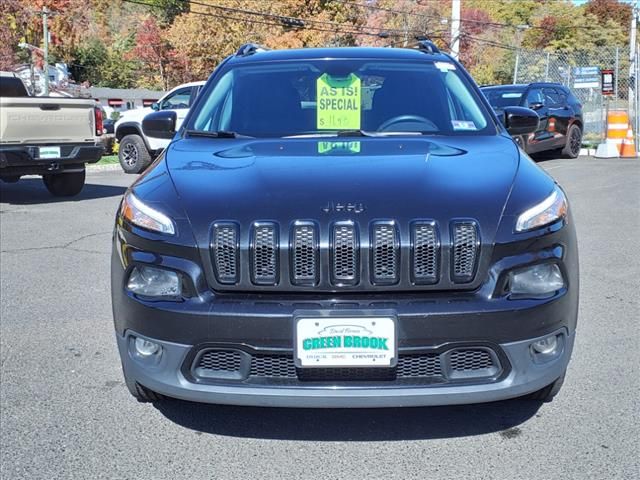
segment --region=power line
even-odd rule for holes
[[[295,17],[288,17],[257,12],[251,12],[255,15],[266,16],[278,18],[279,22],[270,21],[264,20],[235,17],[225,14],[220,14],[195,10],[190,10],[190,13],[228,20],[233,20],[247,23],[281,27],[282,28],[289,26],[286,22],[293,20],[304,21]],[[367,32],[355,29],[347,30],[335,28],[333,29],[320,27],[309,25],[300,25],[299,28],[308,30],[325,32],[337,34],[362,35],[373,36],[381,38],[381,32],[377,33]],[[144,6],[154,8],[155,5],[141,1],[135,0],[122,0],[125,2]],[[186,3],[202,6],[215,8],[216,6],[192,0],[182,0]],[[399,33],[388,33],[385,29],[384,33],[398,37]],[[245,13],[240,9],[231,9],[238,10],[238,13]]]
[[[309,28],[307,24],[327,25],[338,29],[344,25],[336,22],[285,16],[281,15],[238,8],[206,3],[196,0],[180,0],[185,3],[202,6],[211,8],[227,12],[244,14],[245,15],[256,16],[275,19],[281,22],[286,21],[293,21],[303,28]],[[397,35],[406,35],[406,33],[416,33],[423,34],[424,32],[418,30],[408,29],[387,28],[373,27],[365,27],[370,30],[375,30],[379,33],[367,32],[363,32],[362,29],[354,25],[349,31],[354,31],[361,35],[378,36],[383,33]]]
[[[333,2],[356,7],[365,8],[371,10],[382,11],[399,15],[403,15],[428,18],[433,19],[437,19],[441,21],[448,21],[448,18],[443,16],[430,14],[413,12],[377,6],[372,4],[362,3],[346,0],[330,0]],[[493,27],[519,29],[537,29],[547,31],[553,31],[554,27],[548,27],[532,25],[517,25],[515,24],[465,18],[460,18],[461,23],[471,23]],[[586,26],[572,26],[571,28],[589,29],[590,30],[595,27],[590,26]]]

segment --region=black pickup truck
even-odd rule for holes
[[[564,191],[516,145],[512,137],[535,131],[540,120],[533,110],[507,106],[502,124],[464,67],[427,41],[417,49],[383,48],[344,48],[267,51],[249,44],[219,65],[177,132],[175,111],[152,112],[142,123],[146,135],[172,140],[161,156],[126,192],[117,213],[112,256],[112,298],[116,334],[127,387],[137,399],[157,401],[164,396],[211,403],[296,407],[390,407],[484,402],[529,395],[540,401],[551,400],[561,387],[575,340],[578,305],[578,258],[574,226]]]
[[[30,97],[20,78],[9,72],[0,72],[0,180],[7,182],[15,182],[25,175],[41,175],[47,189],[55,196],[75,196],[83,189],[85,178],[85,164],[99,161],[103,153],[103,147],[99,139],[103,132],[102,115],[93,99],[46,97]]]

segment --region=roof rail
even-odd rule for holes
[[[260,45],[253,43],[246,43],[239,47],[235,55],[237,57],[242,57],[251,55],[255,53],[262,52],[268,50],[268,49]]]
[[[440,51],[433,41],[424,38],[418,38],[418,49],[426,53],[432,54],[436,54],[440,53]]]

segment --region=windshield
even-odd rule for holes
[[[258,62],[242,66],[232,66],[212,85],[208,87],[187,128],[192,131],[226,132],[255,137],[318,136],[369,132],[375,135],[412,134],[438,134],[443,135],[494,134],[495,130],[485,110],[466,80],[452,62],[401,62],[377,60],[333,60]]]
[[[484,88],[482,91],[491,105],[495,109],[501,109],[508,106],[517,106],[521,105],[521,101],[525,90],[524,88]]]

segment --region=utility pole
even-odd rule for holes
[[[43,25],[44,47],[44,60],[43,64],[44,76],[44,96],[49,96],[49,82],[48,59],[49,36],[48,29],[48,19],[49,9],[44,5],[42,11]]]
[[[451,28],[451,54],[454,59],[458,60],[459,56],[460,42],[460,28],[461,6],[461,0],[452,0]]]

